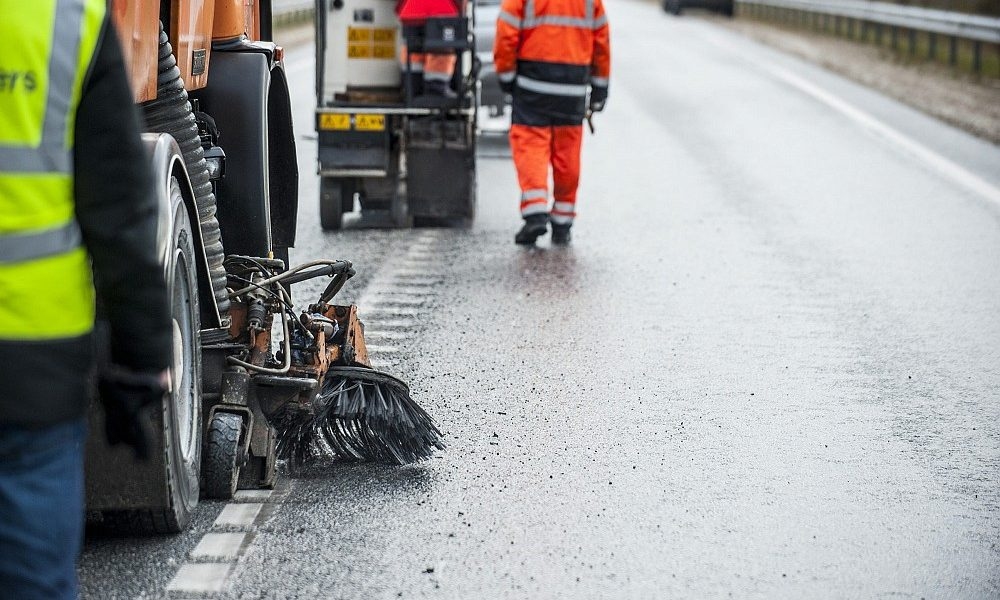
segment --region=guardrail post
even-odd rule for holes
[[[975,40],[973,44],[973,64],[972,66],[973,70],[976,74],[980,74],[982,69],[982,46],[981,41]]]
[[[949,38],[949,65],[953,67],[957,65],[957,39],[954,35]]]
[[[911,28],[908,30],[909,36],[908,42],[909,48],[909,53],[912,57],[916,55],[917,33],[915,29]]]
[[[937,54],[937,36],[935,32],[930,32],[929,37],[928,58],[932,60],[936,60]]]
[[[891,47],[894,51],[898,49],[898,28],[894,24],[891,28]]]

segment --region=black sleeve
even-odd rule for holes
[[[84,243],[91,256],[99,305],[110,324],[112,361],[132,369],[160,370],[171,365],[172,339],[167,291],[156,249],[157,231],[157,209],[148,161],[140,139],[140,118],[131,93],[117,36],[110,21],[106,19],[89,75],[84,85],[76,117],[74,155],[76,215],[83,234]]]

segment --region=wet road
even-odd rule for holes
[[[303,176],[299,242],[292,262],[323,256],[351,258],[362,272],[346,299],[360,302],[379,365],[404,377],[447,434],[448,449],[424,464],[399,469],[325,463],[283,480],[248,531],[235,566],[225,567],[216,598],[510,598],[829,597],[996,598],[1000,585],[1000,151],[859,87],[695,19],[670,19],[649,3],[610,1],[615,59],[609,110],[597,118],[597,135],[586,137],[578,220],[571,248],[515,248],[518,190],[503,139],[485,139],[481,149],[479,215],[471,229],[319,232],[313,159],[310,49],[296,47],[288,52]],[[203,501],[190,532],[173,538],[88,540],[81,570],[85,597],[193,597],[168,587],[224,505]]]

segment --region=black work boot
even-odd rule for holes
[[[552,229],[551,242],[556,245],[568,245],[571,241],[571,224],[553,224]]]
[[[528,216],[524,218],[524,224],[515,236],[515,243],[521,245],[533,245],[538,237],[547,233],[548,214],[538,214]]]

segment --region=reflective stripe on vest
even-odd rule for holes
[[[92,330],[94,319],[94,295],[89,262],[74,215],[72,146],[76,113],[85,77],[95,52],[106,11],[106,0],[0,0],[0,73],[5,74],[0,80],[0,340],[49,340],[75,338]]]
[[[545,25],[568,27],[583,29],[598,29],[607,23],[606,14],[596,19],[594,18],[595,10],[594,0],[585,0],[585,16],[549,15],[535,16],[535,0],[526,0],[523,19],[519,19],[515,16],[505,11],[501,11],[498,18],[519,29],[529,29]]]

